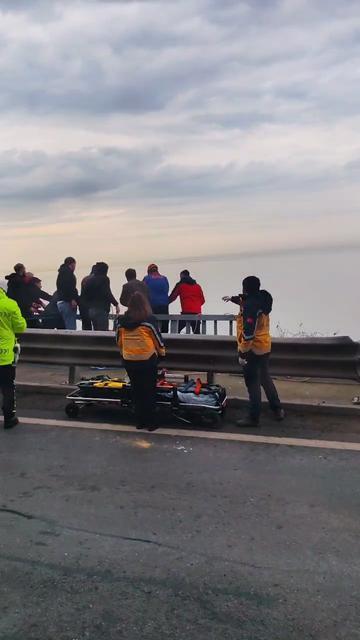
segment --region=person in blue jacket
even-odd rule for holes
[[[156,264],[153,263],[148,266],[147,273],[143,280],[147,286],[149,291],[149,301],[154,315],[160,314],[167,315],[169,314],[169,283],[167,277],[160,274]],[[161,333],[168,333],[168,321],[164,319],[161,323]]]

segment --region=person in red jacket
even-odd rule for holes
[[[182,315],[199,315],[202,311],[202,306],[205,302],[205,298],[201,286],[190,276],[190,272],[187,270],[183,270],[180,274],[180,281],[175,286],[169,297],[169,303],[173,302],[180,296],[181,312]],[[200,333],[200,320],[191,322],[191,327],[195,335]],[[186,321],[179,321],[179,334],[186,325]]]

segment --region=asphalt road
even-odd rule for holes
[[[151,434],[131,434],[33,426],[25,426],[0,434],[1,491],[0,516],[0,640],[196,640],[334,640],[359,639],[359,532],[360,477],[359,452],[250,444]]]

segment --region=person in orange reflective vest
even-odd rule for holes
[[[226,302],[230,301],[240,306],[240,312],[237,318],[237,335],[239,362],[243,369],[243,373],[249,396],[249,414],[247,418],[237,422],[238,427],[258,427],[260,422],[261,408],[261,388],[263,388],[274,416],[278,420],[283,420],[285,416],[277,391],[269,371],[269,359],[271,351],[270,318],[273,303],[273,299],[270,293],[261,289],[260,279],[255,276],[249,276],[243,280],[243,293],[237,296],[226,296],[222,299]]]
[[[152,432],[156,429],[155,420],[157,373],[158,369],[158,359],[165,356],[165,348],[158,327],[157,319],[153,315],[148,299],[141,292],[135,292],[130,299],[128,309],[124,316],[118,319],[117,342],[124,362],[125,368],[130,379],[135,407],[135,411],[138,429],[147,429]]]

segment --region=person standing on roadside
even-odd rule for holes
[[[226,296],[222,298],[226,302],[232,302],[240,306],[240,312],[237,319],[237,334],[239,362],[243,368],[243,373],[249,396],[249,414],[247,418],[236,423],[238,427],[259,427],[261,412],[261,387],[263,388],[274,416],[278,420],[283,420],[285,416],[277,391],[270,374],[269,367],[269,359],[271,351],[270,320],[269,316],[272,310],[273,298],[267,291],[260,289],[261,285],[259,278],[255,276],[249,276],[242,281],[243,293],[232,297]]]
[[[57,305],[59,312],[62,316],[65,327],[68,330],[76,330],[76,313],[79,300],[78,291],[76,287],[77,282],[75,277],[76,261],[73,257],[67,257],[59,268],[57,280],[56,284],[58,300]]]
[[[14,272],[6,276],[5,279],[7,282],[7,296],[11,299],[15,300],[19,306],[23,314],[27,296],[28,283],[26,275],[26,267],[21,263],[17,263],[14,267]]]
[[[4,429],[10,429],[14,427],[18,424],[18,419],[16,416],[16,396],[15,387],[16,365],[19,349],[16,340],[16,334],[22,334],[26,329],[26,322],[22,315],[19,307],[17,303],[6,295],[7,282],[0,280],[0,387],[3,397],[3,405]]]
[[[149,289],[149,299],[152,310],[155,315],[169,315],[169,302],[168,298],[169,294],[169,283],[167,277],[160,274],[156,264],[153,263],[148,266],[147,272],[147,276],[144,277],[143,281]],[[163,320],[161,323],[161,333],[168,333],[168,320]]]
[[[120,299],[120,304],[125,307],[128,307],[131,296],[137,291],[141,293],[148,298],[149,292],[147,285],[143,282],[137,279],[137,274],[135,269],[130,268],[125,271],[125,275],[127,282],[123,285],[121,294]]]
[[[89,279],[93,277],[95,268],[93,264],[90,274],[84,277],[81,282],[81,286],[79,304],[79,310],[82,323],[82,331],[92,331],[92,324],[91,320],[89,316],[89,307],[84,292],[84,288]]]
[[[111,304],[115,306],[117,315],[120,312],[119,305],[111,290],[110,281],[108,275],[108,265],[104,262],[97,262],[93,269],[93,275],[87,279],[83,286],[83,297],[89,310],[89,317],[94,331],[109,331],[109,314]]]
[[[135,407],[135,412],[138,430],[147,428],[150,432],[155,430],[156,387],[157,381],[158,359],[165,356],[165,348],[158,327],[157,319],[153,315],[148,299],[141,292],[135,292],[129,302],[129,307],[125,314],[118,320],[117,341],[124,362],[125,368],[130,379]]]
[[[181,315],[200,315],[202,311],[202,305],[205,304],[205,298],[201,286],[190,276],[190,272],[186,269],[180,273],[180,281],[175,286],[169,298],[169,303],[171,303],[180,297],[181,311]],[[198,319],[197,321],[191,322],[191,327],[194,334],[200,334],[200,323]],[[182,330],[186,325],[186,321],[181,321],[180,320],[178,330],[180,334]]]

